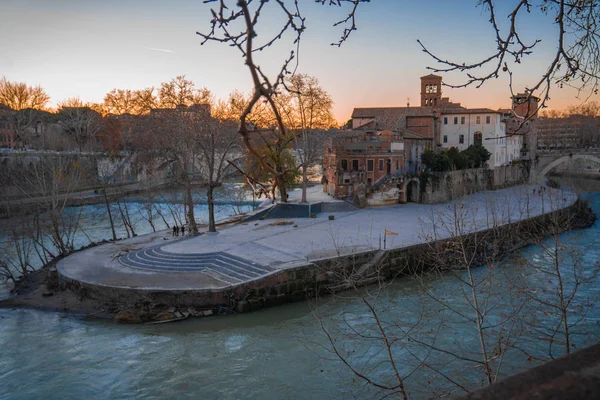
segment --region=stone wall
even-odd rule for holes
[[[52,187],[56,181],[60,186],[61,180],[69,191],[93,187],[98,185],[99,163],[105,166],[118,164],[119,160],[112,160],[101,154],[95,154],[40,152],[20,152],[0,156],[0,198],[5,199],[34,196],[39,194],[48,195],[39,189],[44,186]],[[72,176],[77,176],[74,187],[72,182],[67,180]]]
[[[490,170],[483,168],[472,169],[452,171],[439,173],[429,173],[421,177],[421,203],[428,204],[433,204],[447,202],[458,197],[486,190],[490,187]]]
[[[527,182],[527,178],[528,174],[526,170],[524,165],[520,164],[513,164],[497,167],[492,170],[492,178],[491,187],[495,189],[518,185],[522,184]]]

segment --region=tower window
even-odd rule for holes
[[[461,118],[461,125],[464,125],[465,123],[465,118],[463,115]]]
[[[454,125],[458,124],[458,117],[454,117],[453,121]]]
[[[481,124],[481,118],[480,116],[476,116],[476,124]]]
[[[447,125],[448,123],[448,117],[444,117],[444,125]]]
[[[490,116],[486,116],[486,124],[490,124],[491,120]]]

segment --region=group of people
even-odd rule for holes
[[[179,228],[176,224],[172,229],[172,237],[179,236],[181,232],[181,236],[186,236],[185,235],[185,226],[183,225],[180,227]]]

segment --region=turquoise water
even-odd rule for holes
[[[358,380],[330,351],[331,347],[321,326],[321,321],[353,363],[380,382],[394,382],[382,342],[366,337],[358,338],[348,332],[376,333],[375,325],[361,297],[357,293],[348,292],[316,302],[303,302],[241,315],[209,317],[162,325],[123,325],[101,320],[86,320],[61,314],[24,310],[0,310],[0,399],[141,398],[263,399],[302,398],[308,399],[370,397],[378,394]],[[452,375],[458,382],[473,381],[482,375],[475,365],[447,355],[430,354],[424,367],[415,361],[415,354],[423,359],[429,353],[427,348],[410,344],[400,334],[411,327],[419,328],[414,337],[424,341],[435,339],[435,345],[462,355],[477,355],[478,339],[472,325],[447,310],[469,311],[456,276],[445,275],[426,279],[421,285],[410,279],[399,279],[381,294],[376,305],[381,313],[383,323],[392,340],[392,351],[401,374],[405,375],[407,388],[412,397],[429,397],[433,392],[444,393],[451,386],[442,374]],[[531,366],[548,357],[549,340],[540,337],[539,326],[553,327],[555,319],[529,301],[519,315],[518,335],[514,335],[520,349],[507,351],[500,375],[507,375]],[[524,280],[534,284],[546,284],[543,273],[523,265],[523,259],[544,264],[546,256],[539,247],[529,246],[496,265],[491,299],[498,307],[490,309],[490,318],[500,321],[517,298],[508,297],[510,283]],[[581,285],[572,306],[573,314],[585,309],[585,316],[574,328],[576,349],[597,342],[600,337],[600,310],[595,301],[600,286],[593,280]],[[593,227],[562,238],[571,240],[570,248],[577,250],[582,264],[590,272],[600,258],[600,225],[598,220]],[[475,279],[480,279],[483,287],[490,270],[483,266],[475,271]],[[424,295],[424,287],[446,303],[444,308]],[[600,214],[600,193],[590,196],[595,211]],[[559,356],[560,347],[553,350]]]

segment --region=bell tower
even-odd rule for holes
[[[442,91],[441,89],[442,81],[442,77],[435,75],[431,74],[426,76],[421,77],[421,106],[437,106],[441,104]]]

